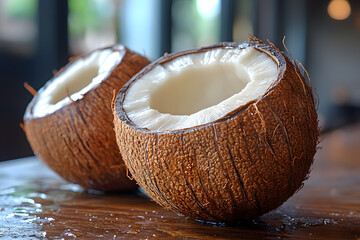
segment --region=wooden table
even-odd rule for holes
[[[229,225],[197,222],[174,213],[165,210],[150,200],[139,191],[114,194],[104,194],[100,192],[87,192],[78,186],[64,181],[57,176],[37,159],[33,157],[0,163],[0,239],[12,239],[16,238],[25,239],[92,239],[98,238],[111,239],[286,239],[360,239],[360,124],[330,133],[325,136],[320,146],[323,147],[317,153],[310,178],[302,189],[279,208],[257,219]]]

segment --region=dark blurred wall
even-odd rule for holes
[[[0,102],[0,161],[18,158],[33,155],[33,153],[20,126],[23,121],[23,115],[27,105],[31,101],[32,96],[24,87],[25,82],[31,85],[34,89],[38,90],[52,76],[52,72],[65,65],[68,60],[67,13],[67,1],[61,0],[38,0],[36,7],[36,17],[35,21],[36,29],[36,36],[34,40],[29,42],[15,41],[1,41],[7,37],[0,37],[0,78],[1,83]]]
[[[330,17],[327,12],[327,8],[329,1],[308,1],[308,20],[307,61],[307,68],[311,77],[312,82],[319,96],[319,110],[323,124],[327,128],[331,129],[360,120],[360,18],[360,1],[355,0],[349,1],[352,9],[351,15],[346,20],[335,20]]]
[[[23,82],[27,81],[31,81],[34,75],[34,66],[32,58],[12,54],[1,49],[0,52],[0,82],[1,86],[0,101],[0,161],[15,158],[28,156],[32,154],[32,152],[26,140],[24,133],[20,127],[20,123],[22,123],[22,116],[26,106],[26,103],[30,101],[32,97],[25,89],[23,86]]]

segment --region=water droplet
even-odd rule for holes
[[[28,197],[34,198],[38,198],[45,199],[47,198],[47,195],[43,193],[37,193],[36,192],[28,194]]]
[[[70,240],[76,239],[76,235],[72,233],[70,229],[68,229],[64,231],[60,236],[62,237],[66,237],[66,239],[72,239]]]
[[[0,195],[9,195],[15,193],[16,189],[14,188],[8,188],[6,189],[0,190]]]
[[[62,190],[67,191],[78,192],[82,192],[83,190],[83,188],[76,184],[63,184],[65,185],[61,185],[59,189]]]

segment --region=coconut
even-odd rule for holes
[[[79,184],[85,188],[105,191],[124,190],[135,188],[137,184],[127,177],[127,171],[116,143],[112,119],[111,101],[115,94],[132,76],[149,63],[147,59],[133,52],[121,45],[115,45],[110,47],[99,49],[85,55],[77,57],[62,69],[39,90],[27,107],[24,117],[24,130],[28,140],[35,154],[41,158],[46,164],[62,177],[71,182]]]
[[[278,207],[299,189],[308,175],[316,149],[318,138],[318,121],[312,90],[307,84],[298,67],[274,46],[254,40],[249,42],[235,43],[221,43],[213,46],[166,55],[154,62],[134,76],[121,90],[114,101],[114,119],[116,138],[125,163],[138,183],[151,198],[164,207],[194,219],[213,221],[234,221],[256,217]]]

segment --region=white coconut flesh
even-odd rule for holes
[[[153,68],[132,84],[125,96],[123,108],[130,120],[139,127],[155,131],[177,130],[194,127],[215,121],[243,105],[263,95],[273,82],[277,79],[278,69],[278,64],[269,54],[252,47],[242,49],[238,48],[220,48],[200,53],[195,53],[182,56]]]
[[[98,86],[101,82],[105,80],[114,68],[116,66],[120,63],[125,53],[124,47],[121,44],[110,49],[110,48],[95,51],[86,57],[77,59],[73,62],[62,72],[55,78],[38,91],[38,98],[32,109],[32,113],[33,117],[43,117],[56,111],[72,102],[82,99],[85,94]]]

